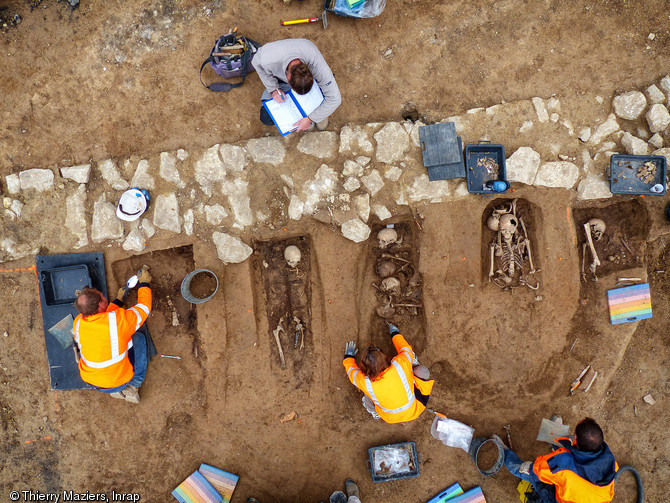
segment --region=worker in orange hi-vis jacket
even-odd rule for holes
[[[75,306],[80,313],[74,320],[74,329],[76,348],[79,358],[79,369],[82,380],[115,398],[124,399],[132,403],[139,403],[139,387],[144,381],[148,363],[148,341],[144,334],[138,331],[147,318],[152,308],[152,294],[149,284],[152,279],[147,267],[143,267],[139,277],[137,304],[129,309],[123,309],[124,288],[120,289],[115,299],[110,304],[101,292],[92,288],[85,288],[78,293]]]
[[[424,366],[419,365],[413,350],[395,325],[389,324],[389,332],[398,355],[392,358],[383,353],[377,346],[371,345],[363,353],[358,367],[355,357],[358,352],[355,342],[351,341],[346,344],[343,363],[350,381],[364,393],[363,404],[367,411],[376,419],[382,419],[388,423],[406,422],[416,419],[425,410],[434,382],[430,377],[428,369]]]

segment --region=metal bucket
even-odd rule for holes
[[[492,438],[488,438],[474,437],[470,445],[469,454],[475,465],[483,476],[488,477],[497,474],[504,464],[504,449],[497,441]],[[498,458],[494,465],[489,469],[485,470],[480,467],[477,462],[477,456],[480,449],[483,445],[492,441],[498,449]]]
[[[181,284],[181,293],[185,300],[194,304],[198,304],[206,302],[212,298],[217,293],[219,286],[219,281],[217,276],[211,271],[207,269],[196,269],[184,277],[184,278]],[[213,292],[207,298],[198,298],[193,295],[190,289],[192,279],[199,273],[205,273],[211,275],[216,281],[216,286]]]

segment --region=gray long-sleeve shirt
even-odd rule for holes
[[[269,94],[280,88],[278,80],[288,81],[287,74],[287,67],[292,60],[299,59],[307,65],[324,96],[324,102],[308,116],[314,122],[320,122],[330,116],[341,103],[341,94],[332,72],[322,55],[314,43],[305,39],[285,39],[263,45],[254,56],[253,65]]]

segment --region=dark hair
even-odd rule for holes
[[[103,299],[102,293],[93,288],[85,287],[80,291],[78,293],[74,305],[80,313],[86,316],[98,313],[99,304]]]
[[[291,70],[290,80],[289,83],[291,86],[298,94],[303,95],[309,92],[313,84],[313,77],[311,71],[305,63],[301,61],[300,63],[294,66]]]
[[[360,362],[360,368],[366,376],[373,380],[377,379],[380,374],[390,365],[391,359],[376,346],[369,346],[363,353]]]
[[[578,423],[575,431],[577,446],[579,450],[590,452],[596,452],[600,450],[604,442],[604,436],[602,430],[595,420],[587,417]]]

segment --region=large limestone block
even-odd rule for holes
[[[246,168],[247,158],[245,149],[239,146],[226,144],[222,144],[220,148],[220,152],[223,163],[226,169],[236,173],[241,173]]]
[[[46,169],[29,169],[19,173],[19,177],[22,191],[23,190],[33,189],[39,191],[44,191],[53,189],[54,183],[54,174],[52,170]]]
[[[151,191],[155,189],[155,181],[153,177],[150,173],[150,166],[148,161],[142,158],[139,162],[134,175],[130,183],[130,186]]]
[[[219,204],[213,205],[206,205],[204,208],[205,217],[207,222],[213,225],[219,225],[228,215],[228,213],[223,206]]]
[[[180,174],[176,165],[176,157],[168,152],[161,152],[160,156],[159,175],[165,180],[175,184],[179,188],[185,188],[185,183],[181,179]]]
[[[219,146],[218,144],[206,150],[202,157],[196,162],[195,171],[195,179],[200,185],[204,193],[208,196],[212,196],[212,186],[214,182],[220,182],[224,180],[226,175],[226,169],[219,155]]]
[[[377,170],[371,170],[370,173],[361,177],[361,180],[366,189],[369,191],[372,196],[376,195],[379,190],[384,186],[384,182],[381,176]]]
[[[160,194],[156,199],[154,210],[154,217],[153,222],[156,227],[177,233],[181,233],[181,217],[179,211],[179,207],[176,195],[172,193],[170,194]]]
[[[340,132],[340,142],[339,151],[340,153],[355,152],[362,152],[366,154],[373,154],[374,148],[369,139],[367,132],[360,126],[344,126]]]
[[[60,170],[62,178],[70,179],[80,184],[84,184],[88,183],[90,175],[91,164],[85,164],[76,166],[61,168]]]
[[[318,132],[310,132],[303,135],[298,144],[297,149],[302,153],[316,157],[320,159],[325,159],[333,157],[337,151],[337,142],[338,136],[336,133],[327,131],[320,131]]]
[[[423,174],[416,177],[412,185],[407,190],[407,195],[410,201],[414,202],[423,201],[428,201],[432,203],[437,203],[445,201],[450,194],[448,180],[430,181],[427,174]]]
[[[18,194],[21,189],[21,182],[18,174],[11,174],[6,177],[6,183],[7,189],[9,194]]]
[[[400,161],[404,158],[406,152],[409,147],[409,136],[403,127],[399,123],[391,122],[386,124],[383,128],[374,135],[377,145],[376,156],[379,161],[389,164]]]
[[[513,182],[519,182],[531,186],[535,178],[541,162],[540,154],[529,147],[519,147],[506,161],[506,176],[508,181]]]
[[[573,163],[566,161],[559,161],[546,163],[541,166],[538,171],[535,179],[533,185],[551,187],[560,187],[568,189],[573,188],[579,176],[579,168]]]
[[[578,184],[578,195],[580,199],[588,200],[595,199],[604,199],[612,197],[609,182],[604,177],[593,174],[589,174]]]
[[[115,163],[110,158],[98,164],[98,168],[104,180],[115,190],[126,190],[129,186],[128,182],[123,179]]]
[[[607,137],[620,129],[619,125],[614,114],[610,114],[605,122],[598,126],[593,134],[590,138],[589,142],[595,145],[600,143]]]
[[[548,122],[549,118],[548,112],[543,99],[538,97],[534,97],[531,101],[535,109],[538,119],[539,123],[544,123]]]
[[[66,218],[65,225],[72,233],[78,239],[74,247],[76,249],[88,245],[86,210],[85,204],[87,199],[86,186],[82,183],[79,188],[66,198]]]
[[[665,106],[661,104],[654,104],[649,110],[646,115],[647,122],[652,133],[656,133],[664,131],[670,124],[670,114]],[[23,189],[23,182],[22,187]]]
[[[343,236],[357,243],[367,240],[372,230],[363,222],[360,219],[356,218],[343,223],[341,229]]]
[[[91,228],[91,238],[93,242],[98,243],[108,240],[122,238],[124,231],[122,222],[116,215],[116,209],[115,205],[105,200],[105,193],[94,204],[93,214]]]
[[[646,89],[646,94],[650,103],[652,104],[663,103],[665,102],[666,98],[665,94],[655,85],[652,85]]]
[[[277,165],[283,162],[285,155],[285,147],[279,139],[272,137],[265,137],[267,138],[250,139],[247,143],[247,149],[253,161],[257,163],[265,163]]]
[[[654,151],[651,155],[658,155],[666,157],[667,161],[667,165],[670,166],[670,148],[666,147],[667,148],[662,148]]]
[[[126,238],[122,246],[124,250],[128,251],[141,252],[146,248],[146,241],[144,236],[139,228],[131,231]]]
[[[214,232],[212,238],[217,250],[217,254],[220,260],[227,264],[230,263],[240,263],[244,261],[250,256],[253,251],[254,250],[238,238],[222,232]]]
[[[250,199],[248,191],[248,182],[240,179],[236,179],[233,181],[225,181],[222,185],[222,194],[227,196],[235,219],[234,227],[243,228],[252,225],[254,220],[252,211],[250,207]]]
[[[632,91],[616,96],[613,100],[614,113],[619,117],[628,120],[635,120],[642,114],[647,104],[644,94],[638,91]]]
[[[621,139],[621,142],[628,154],[635,155],[648,155],[648,144],[643,140],[632,135],[628,132],[625,132]]]

